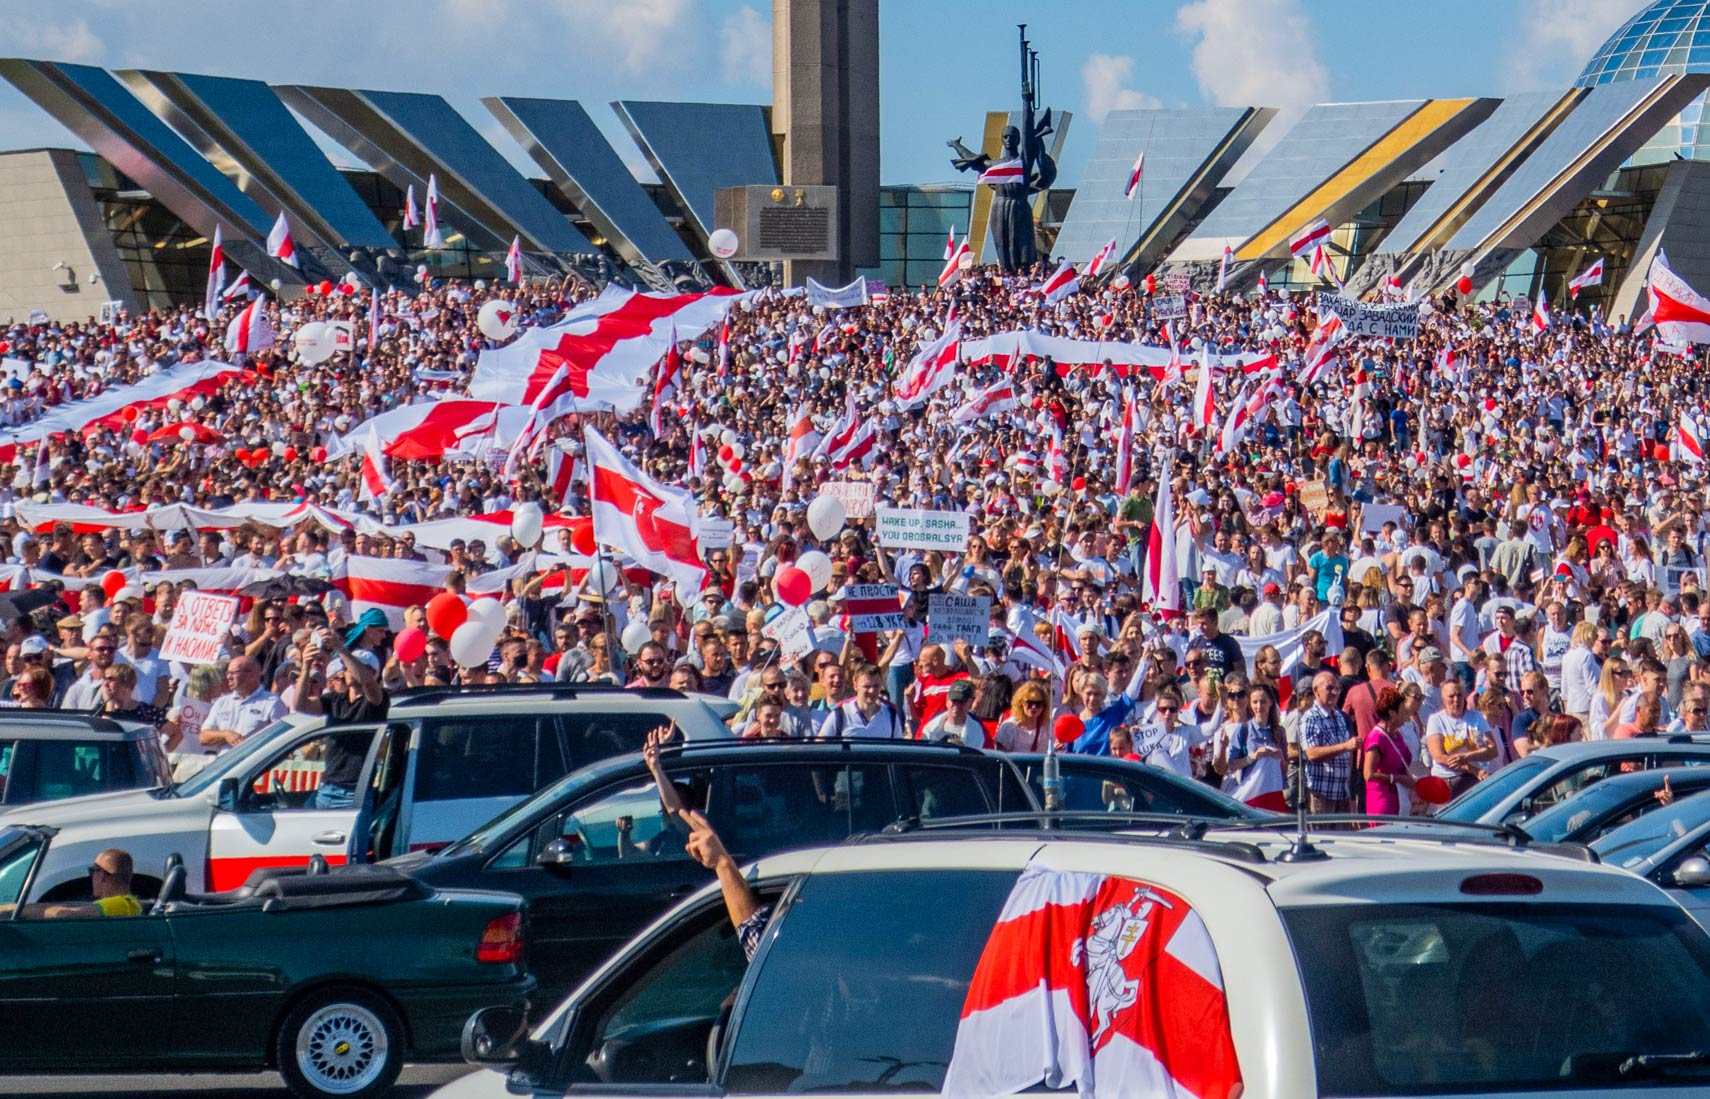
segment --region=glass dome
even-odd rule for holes
[[[1575,82],[1580,87],[1686,72],[1710,72],[1710,0],[1655,0],[1629,19],[1601,46]],[[1710,160],[1710,127],[1700,127],[1707,96],[1699,96],[1635,155],[1629,163],[1640,164],[1666,161],[1678,154],[1689,158]]]

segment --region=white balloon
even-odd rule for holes
[[[467,668],[485,665],[491,655],[497,634],[489,630],[485,623],[470,618],[456,628],[449,640],[449,651],[453,660],[458,666]]]
[[[725,428],[720,435],[720,443],[727,445],[733,445],[737,443],[738,439],[737,433],[733,429]]]
[[[183,407],[185,403],[180,399],[175,397],[169,399],[167,403],[170,411],[177,414]]]
[[[271,445],[271,450],[275,457],[283,458],[287,448],[285,443],[281,441],[276,441]]]
[[[622,586],[623,577],[617,566],[611,562],[602,560],[597,564],[596,568],[590,571],[584,584],[602,594],[609,593]]]
[[[514,509],[511,530],[512,537],[525,548],[533,548],[540,540],[543,531],[544,511],[537,502],[528,501]]]
[[[809,550],[799,556],[796,563],[809,577],[815,592],[827,590],[831,580],[833,564],[830,558],[819,550]]]
[[[507,340],[516,333],[518,326],[518,310],[514,303],[497,299],[493,299],[483,304],[478,312],[477,323],[479,330],[485,335],[494,340]]]
[[[1431,302],[1427,300],[1419,303],[1418,310],[1421,315],[1430,315],[1434,313],[1435,309]]]
[[[336,351],[337,334],[326,323],[315,321],[302,325],[295,333],[293,341],[298,357],[308,365],[316,365],[330,358]]]
[[[974,266],[974,260],[971,253],[964,253],[959,257],[958,264],[958,269],[965,272],[971,270]]]
[[[507,617],[503,606],[496,598],[479,598],[469,604],[466,622],[478,622],[491,631],[495,639],[505,626]]]
[[[1121,274],[1112,280],[1112,286],[1119,291],[1128,289],[1132,284],[1130,278],[1125,274]]]
[[[741,442],[734,442],[730,444],[733,457],[738,460],[742,460],[746,455],[746,448]]]
[[[651,638],[651,631],[646,621],[638,618],[629,623],[622,632],[620,639],[623,649],[632,656],[638,655],[640,650]]]
[[[473,283],[473,288],[478,291],[486,289],[488,285],[486,279],[478,279]]]
[[[193,410],[200,411],[206,407],[206,402],[203,397],[197,396],[190,401],[190,406]]]
[[[277,293],[281,288],[281,280],[277,278],[274,278],[269,281],[270,288]]]
[[[420,264],[416,269],[417,276],[424,278],[427,276],[429,269],[426,264]]]
[[[187,443],[191,442],[196,438],[196,433],[192,427],[186,426],[179,429],[178,434],[181,440]]]
[[[735,255],[739,248],[739,240],[736,233],[728,228],[715,229],[709,236],[708,241],[709,249],[716,258],[726,259]]]
[[[1460,268],[1461,275],[1470,278],[1474,277],[1476,268],[1473,262],[1469,261],[1463,263]]]
[[[843,527],[847,518],[845,506],[838,497],[823,494],[816,497],[807,509],[807,521],[810,530],[819,541],[826,541],[835,536]]]

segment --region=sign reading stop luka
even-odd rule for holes
[[[752,185],[720,188],[715,193],[715,224],[735,230],[740,243],[738,254],[730,258],[741,261],[839,260],[837,229],[837,187],[826,185]]]

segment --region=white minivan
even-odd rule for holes
[[[877,1096],[901,1091],[964,1095],[1044,1091],[1045,1061],[1060,1066],[1093,1048],[1098,1073],[1089,1094],[1261,1099],[1468,1097],[1706,1096],[1710,1085],[1710,937],[1652,884],[1569,851],[1548,852],[1479,839],[1315,833],[1304,848],[1259,824],[1193,835],[926,831],[765,858],[746,872],[770,916],[750,963],[715,885],[685,901],[597,971],[529,1038],[517,1010],[487,1009],[465,1027],[465,1057],[493,1067],[444,1087],[438,1099],[504,1099],[508,1096],[779,1096],[812,1093]],[[1032,990],[1062,992],[1048,1033]],[[1096,901],[1063,923],[1061,905],[1108,894],[1119,901]],[[1102,1060],[1119,1041],[1129,1041],[1123,1060]],[[1179,1090],[1158,1090],[1159,1064]]]

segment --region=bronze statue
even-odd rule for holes
[[[1044,140],[1054,129],[1049,108],[1036,122],[1035,113],[1039,68],[1038,53],[1032,50],[1025,36],[1025,25],[1021,25],[1022,127],[1006,126],[1002,133],[1001,163],[1019,162],[1020,172],[1015,180],[992,183],[993,195],[988,230],[1001,270],[1009,275],[1029,268],[1037,261],[1031,196],[1052,186],[1058,173],[1053,158],[1044,150]],[[983,173],[992,166],[991,156],[968,149],[958,138],[946,143],[958,154],[951,164],[959,171],[975,170]]]

